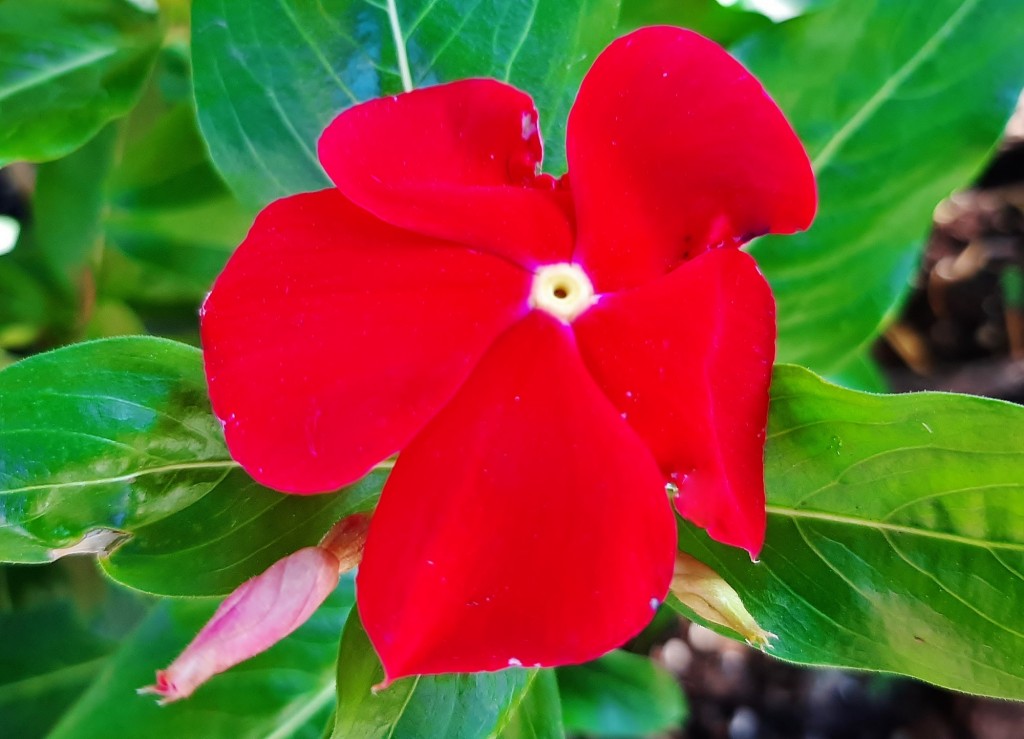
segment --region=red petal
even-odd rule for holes
[[[787,121],[756,79],[718,45],[690,31],[666,27],[639,30],[613,43],[600,55],[583,82],[568,122],[568,159],[579,229],[575,260],[584,264],[599,293],[634,285],[661,274],[716,244],[733,245],[767,232],[788,233],[808,227],[816,207],[815,184],[806,153]]]
[[[389,681],[410,674],[495,670],[514,665],[557,665],[593,659],[633,636],[648,622],[671,579],[676,542],[674,519],[661,476],[648,451],[587,375],[567,327],[536,311],[504,335],[494,346],[450,405],[402,452],[375,513],[357,581],[359,608],[365,627],[384,664]]]
[[[525,312],[531,275],[503,260],[397,229],[356,208],[334,189],[282,199],[265,208],[219,278],[204,306],[202,329],[207,374],[214,411],[223,420],[230,452],[260,483],[289,492],[311,493],[332,490],[358,479],[375,464],[400,449],[448,401],[495,338]]]
[[[328,126],[319,142],[319,158],[330,177],[350,200],[394,225],[492,251],[531,267],[543,262],[568,260],[572,249],[572,228],[551,179],[534,176],[542,156],[536,111],[528,95],[495,80],[476,79],[435,86],[400,95],[372,100],[344,111]]]
[[[763,544],[765,521],[763,454],[775,336],[775,306],[769,287],[751,257],[737,250],[721,249],[707,253],[658,280],[630,291],[605,296],[573,324],[583,358],[601,387],[651,449],[666,476],[679,487],[676,509],[719,541],[744,548],[755,557]]]

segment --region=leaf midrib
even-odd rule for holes
[[[768,505],[766,508],[769,515],[778,515],[786,518],[812,520],[841,525],[853,526],[944,541],[982,548],[989,550],[996,549],[1024,552],[1024,543],[990,541],[967,536],[909,526],[881,522],[857,517],[812,510],[798,510],[784,506]]]
[[[79,487],[85,487],[134,481],[140,477],[183,471],[217,469],[230,469],[240,467],[239,463],[231,459],[177,463],[147,468],[110,477],[79,480],[64,482],[44,483],[14,488],[0,489],[0,496],[17,494],[45,490],[52,490]]]
[[[950,16],[896,72],[885,81],[882,85],[830,139],[812,161],[812,169],[817,174],[829,166],[837,154],[850,138],[858,132],[884,104],[890,100],[903,83],[927,61],[937,54],[943,44],[963,21],[977,6],[980,0],[966,0]]]
[[[112,56],[117,53],[117,47],[103,47],[70,59],[61,64],[47,68],[34,75],[28,77],[5,87],[0,87],[0,100],[8,99],[16,94],[33,87],[40,86],[60,77],[66,75]]]

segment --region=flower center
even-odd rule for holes
[[[531,289],[530,306],[545,311],[568,324],[591,306],[596,300],[593,286],[588,276],[579,265],[570,263],[558,263],[542,266],[536,270]]]

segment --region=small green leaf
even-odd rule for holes
[[[881,331],[894,314],[918,260],[935,205],[955,189],[967,185],[992,150],[1024,84],[1024,50],[1019,31],[1024,24],[1024,3],[1007,3],[1002,0],[875,0],[831,3],[823,10],[764,31],[736,49],[784,110],[806,145],[819,181],[820,205],[816,222],[806,234],[759,239],[752,248],[778,300],[779,361],[800,363],[825,374],[837,369]]]
[[[557,668],[558,683],[566,729],[573,733],[610,737],[637,736],[679,729],[686,714],[686,704],[680,686],[672,675],[645,657],[621,651],[614,651],[595,661],[581,665]]]
[[[538,674],[537,670],[513,668],[497,672],[410,677],[396,681],[387,688],[375,693],[370,689],[384,680],[383,668],[361,624],[357,611],[353,610],[343,632],[338,660],[338,698],[333,736],[337,739],[350,737],[406,739],[436,737],[463,739],[491,736],[507,724],[529,691]]]
[[[211,615],[219,603],[210,599],[162,601],[119,649],[89,689],[49,735],[50,739],[107,739],[112,736],[179,739],[183,737],[230,737],[234,739],[263,739],[267,737],[318,739],[334,705],[335,660],[341,628],[354,602],[352,579],[344,578],[338,589],[304,626],[266,652],[214,678],[186,700],[160,708],[151,696],[135,695],[135,689],[153,683],[154,671],[165,667],[179,654]]]
[[[611,39],[618,12],[617,0],[534,0],[527,2],[444,0],[405,0],[398,2],[332,0],[316,3],[282,0],[272,3],[254,3],[247,0],[195,0],[193,14],[193,56],[195,88],[201,126],[216,165],[242,202],[259,207],[278,197],[329,185],[316,157],[316,143],[323,129],[340,111],[360,101],[402,91],[403,86],[422,87],[467,77],[487,76],[507,81],[533,94],[540,113],[546,147],[546,168],[556,172],[564,169],[564,134],[566,117],[582,76],[596,53]]]
[[[752,564],[745,553],[716,543],[688,523],[681,528],[680,548],[712,567],[734,587],[759,625],[776,635],[769,653],[796,662],[896,672],[962,691],[1024,700],[1024,627],[1019,614],[1024,597],[1024,451],[1024,408],[993,400],[937,393],[879,396],[841,389],[798,367],[779,366],[774,377],[766,461],[769,518],[767,540],[759,562]]]
[[[141,10],[139,4],[123,0],[3,0],[0,4],[0,146],[0,167],[14,160],[45,161],[62,157],[91,139],[105,123],[127,112],[137,101],[161,40],[157,13]]]

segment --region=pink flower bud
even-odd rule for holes
[[[155,685],[142,688],[138,692],[159,695],[164,704],[188,697],[200,685],[211,677],[264,651],[290,634],[308,619],[337,585],[339,577],[339,560],[334,554],[320,547],[310,547],[299,550],[277,562],[264,572],[239,586],[221,605],[210,620],[177,659],[165,670],[157,672]]]

